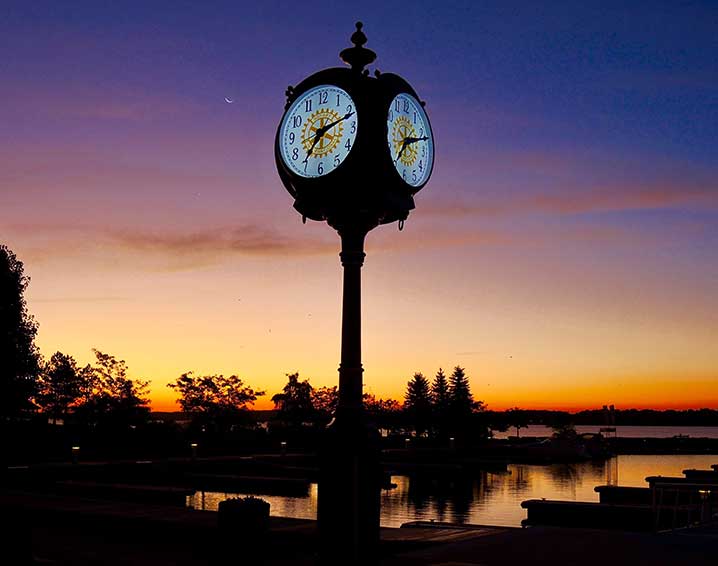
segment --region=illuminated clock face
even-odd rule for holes
[[[392,161],[397,172],[407,184],[413,187],[421,187],[427,182],[432,170],[434,154],[434,147],[433,138],[427,115],[418,100],[408,93],[401,93],[394,98],[388,110],[387,121],[387,133],[389,149]]]
[[[325,175],[339,167],[348,156],[355,142],[358,126],[356,107],[353,100],[345,90],[332,85],[320,85],[305,92],[295,100],[285,114],[280,127],[279,140],[280,152],[282,159],[289,170],[302,177],[313,178]]]

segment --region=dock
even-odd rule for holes
[[[527,517],[522,524],[529,526],[549,525],[553,526],[610,529],[642,532],[700,528],[718,524],[718,472],[714,465],[711,470],[683,470],[684,476],[671,477],[661,476],[646,476],[647,487],[628,487],[608,485],[598,486],[594,489],[599,495],[599,502],[587,502],[543,500],[526,500],[520,505],[527,510]]]

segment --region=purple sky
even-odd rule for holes
[[[435,170],[402,234],[389,225],[370,235],[365,273],[365,359],[367,389],[397,398],[415,370],[431,375],[441,366],[466,365],[476,395],[493,405],[587,406],[607,403],[717,405],[718,260],[718,6],[712,2],[481,3],[391,2],[359,3],[123,2],[4,2],[0,32],[0,239],[18,253],[33,281],[27,299],[41,326],[39,341],[45,356],[60,348],[84,361],[94,346],[124,358],[137,375],[151,380],[158,409],[168,403],[167,383],[186,370],[239,373],[251,384],[275,393],[287,372],[298,370],[317,385],[335,384],[338,358],[339,275],[337,238],[326,225],[302,224],[276,174],[272,144],[284,108],[284,89],[323,67],[337,66],[356,19],[362,19],[379,70],[401,73],[427,102],[437,147]]]

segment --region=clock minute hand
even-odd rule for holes
[[[320,134],[323,135],[330,129],[335,126],[342,121],[347,119],[354,114],[354,111],[353,111],[346,113],[344,116],[325,126],[321,129],[320,130],[324,130]],[[317,133],[319,133],[319,130],[318,131]]]
[[[352,111],[347,113],[342,117],[329,124],[319,128],[317,130],[313,137],[314,140],[311,147],[308,151],[307,155],[304,161],[305,163],[311,155],[315,146],[318,143],[325,133],[342,121],[347,119],[355,113]]]
[[[399,160],[404,150],[410,145],[419,141],[424,141],[429,139],[427,135],[419,138],[412,137],[408,137],[403,140],[402,146],[400,150],[394,163]]]
[[[407,145],[409,145],[415,143],[419,141],[424,141],[429,139],[428,136],[424,136],[419,138],[414,138],[412,137],[406,138]]]

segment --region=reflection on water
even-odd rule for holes
[[[718,463],[718,455],[671,455],[667,456],[625,455],[603,462],[589,462],[576,464],[536,465],[510,465],[508,473],[496,473],[482,472],[475,478],[427,479],[393,476],[391,481],[398,486],[394,489],[381,491],[381,526],[397,527],[405,522],[418,520],[495,525],[519,526],[526,512],[519,506],[523,500],[538,498],[566,500],[598,501],[598,495],[594,491],[595,486],[610,483],[626,486],[646,486],[644,478],[650,475],[681,475],[682,470],[688,468],[708,469],[711,464]],[[312,483],[309,497],[260,496],[271,504],[271,515],[316,519],[317,485]],[[238,494],[199,492],[188,498],[188,505],[195,508],[216,510],[219,501]]]
[[[253,495],[256,497],[260,497],[270,503],[270,514],[274,516],[310,519],[316,519],[317,511],[317,496],[318,488],[316,483],[311,483],[308,496],[298,497],[266,495]],[[187,506],[195,509],[216,511],[220,502],[226,499],[234,497],[242,497],[246,494],[215,492],[197,492],[193,495],[187,497]]]

